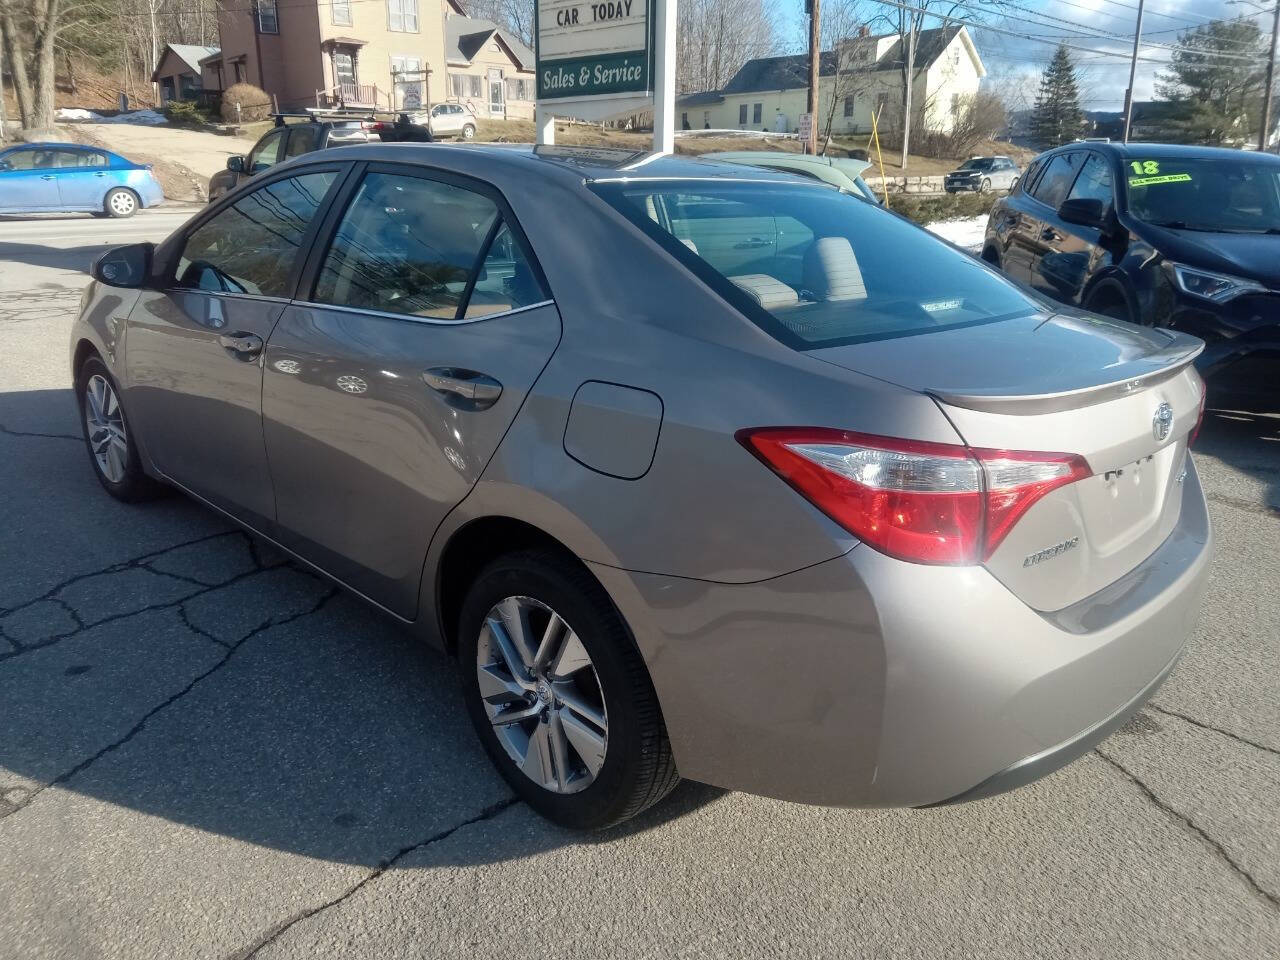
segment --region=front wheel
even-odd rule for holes
[[[987,178],[983,178],[979,187],[979,192],[984,193],[990,192],[991,188],[991,181]]]
[[[534,549],[499,558],[482,571],[467,594],[459,621],[459,657],[468,712],[488,755],[512,788],[540,814],[573,829],[599,829],[626,820],[665,797],[679,780],[653,686],[635,644],[605,592],[584,567],[556,553]]]
[[[104,363],[98,357],[91,357],[81,367],[76,384],[77,397],[80,408],[83,433],[95,474],[106,491],[117,499],[127,502],[135,502],[154,498],[164,492],[164,487],[145,474],[120,401],[117,387]]]
[[[127,188],[114,188],[107,193],[104,202],[104,212],[109,216],[115,218],[125,218],[132,217],[136,212],[139,205],[137,195]]]

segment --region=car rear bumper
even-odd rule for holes
[[[783,799],[837,806],[925,806],[971,799],[1019,786],[1075,758],[1141,705],[1171,668],[1195,623],[1208,571],[1212,535],[1195,468],[1189,465],[1179,526],[1152,556],[1111,586],[1063,610],[1046,614],[1030,609],[982,567],[933,567],[903,563],[865,547],[801,571],[755,584],[726,585],[592,566],[632,628],[659,695],[678,768],[685,777]]]

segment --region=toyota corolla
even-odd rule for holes
[[[794,801],[846,806],[927,806],[985,797],[1038,778],[1084,752],[1139,708],[1174,667],[1198,612],[1212,542],[1205,502],[1189,450],[1202,413],[1203,385],[1192,365],[1200,340],[1053,305],[895,215],[814,182],[740,165],[573,149],[371,145],[309,155],[271,169],[210,206],[162,244],[120,247],[98,260],[70,346],[90,465],[108,494],[132,502],[175,487],[271,541],[458,658],[470,717],[493,762],[520,795],[545,816],[584,829],[621,821],[661,799],[681,776]]]

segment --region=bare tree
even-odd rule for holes
[[[820,84],[825,83],[830,94],[825,107],[825,116],[821,118],[823,145],[820,153],[825,154],[830,142],[836,115],[848,98],[855,99],[870,88],[871,69],[874,64],[874,44],[868,37],[858,37],[865,23],[864,4],[861,0],[826,0],[822,10],[821,36],[823,48],[834,52],[832,72],[828,78],[820,78]]]
[[[780,38],[774,27],[776,9],[775,0],[683,0],[678,4],[676,47],[677,75],[676,79],[677,93],[721,90],[748,60],[769,55],[777,49]]]
[[[513,35],[517,39],[530,48],[534,45],[533,27],[534,23],[534,0],[467,0],[465,8],[473,18],[490,20]]]

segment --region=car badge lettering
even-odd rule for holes
[[[1171,406],[1166,402],[1161,401],[1153,416],[1152,427],[1152,436],[1158,441],[1162,442],[1167,439],[1171,431],[1173,420],[1173,412]]]
[[[1027,556],[1023,563],[1024,568],[1035,565],[1058,556],[1067,551],[1076,548],[1079,544],[1079,537],[1077,536]]]

